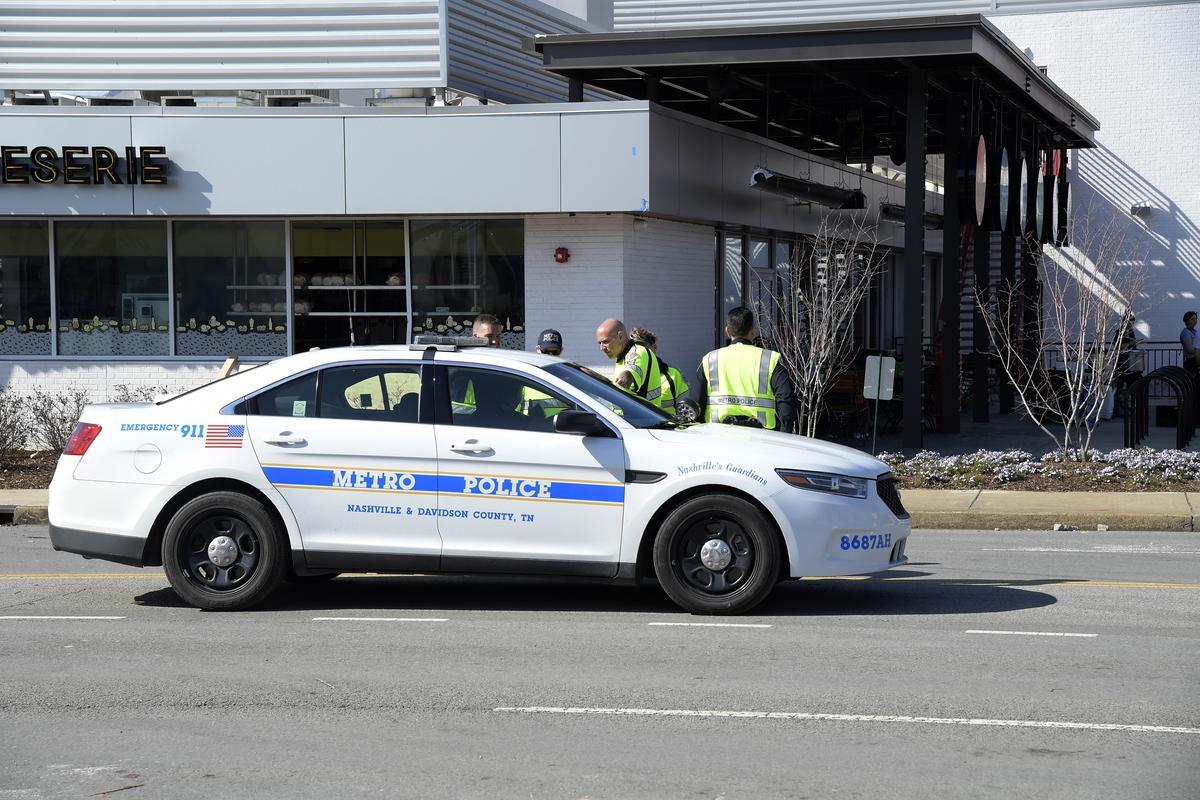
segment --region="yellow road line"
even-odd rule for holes
[[[144,573],[24,573],[0,574],[0,581],[31,580],[105,580],[128,579],[143,579],[152,578],[165,579],[165,574],[159,571]]]

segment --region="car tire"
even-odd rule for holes
[[[747,612],[761,603],[775,587],[779,574],[781,547],[773,525],[760,509],[745,499],[732,495],[714,494],[687,499],[668,514],[656,534],[653,551],[653,561],[659,583],[670,599],[686,611],[697,614],[738,614]]]
[[[185,603],[205,610],[226,611],[249,608],[262,602],[279,586],[287,571],[287,550],[286,537],[274,518],[261,502],[243,494],[221,491],[202,495],[184,504],[172,517],[165,530],[162,546],[162,563],[171,586]]]

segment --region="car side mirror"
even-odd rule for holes
[[[554,428],[556,432],[578,434],[586,436],[612,436],[611,430],[592,412],[576,410],[564,410],[554,416]]]

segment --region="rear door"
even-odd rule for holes
[[[438,400],[439,424],[434,426],[439,465],[439,531],[443,540],[443,569],[615,576],[619,555],[624,499],[625,455],[621,438],[555,433],[552,417],[564,408],[578,408],[576,402],[524,374],[492,367],[448,365],[443,374],[449,397],[441,392]]]
[[[421,421],[422,367],[418,361],[338,364],[295,378],[261,393],[250,402],[246,427],[266,477],[283,496],[298,520],[309,566],[334,568],[436,569],[442,546],[437,528],[436,453],[433,426]]]

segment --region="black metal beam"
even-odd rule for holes
[[[960,202],[962,182],[962,101],[956,97],[947,98],[945,128],[945,185],[943,219],[942,323],[942,362],[941,393],[943,433],[960,433],[959,403],[960,395],[960,312],[962,285]]]
[[[923,217],[925,210],[925,124],[928,108],[926,76],[922,70],[912,70],[907,74],[905,212],[903,277],[904,289],[904,349],[903,447],[921,448],[923,440],[922,422],[923,382],[923,308],[924,238]]]

